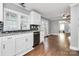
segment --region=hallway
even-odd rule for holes
[[[23,56],[79,56],[79,52],[77,51],[70,50],[69,47],[70,46],[67,40],[66,46],[67,44],[67,47],[63,49],[64,48],[60,48],[59,43],[59,41],[58,36],[54,35],[50,35],[47,40],[46,38],[43,43],[42,43],[36,47],[35,48],[35,49],[28,53]],[[65,36],[67,37],[68,35]],[[67,39],[67,38],[66,38],[66,39]]]

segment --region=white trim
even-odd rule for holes
[[[74,3],[69,6],[73,7],[78,6],[79,4],[78,3]]]
[[[52,33],[49,35],[58,35],[58,33]]]
[[[70,45],[70,49],[79,51],[79,48],[71,46]]]

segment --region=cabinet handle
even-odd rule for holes
[[[7,38],[9,39],[13,38],[11,37]]]
[[[5,44],[3,44],[3,49],[5,49]]]

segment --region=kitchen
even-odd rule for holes
[[[0,23],[1,21],[0,26],[1,30],[0,31],[0,56],[12,56],[23,55],[34,49],[34,47],[38,45],[43,42],[44,38],[44,36],[48,34],[48,33],[47,31],[45,34],[44,29],[48,29],[49,28],[43,25],[47,25],[48,27],[48,20],[46,18],[42,17],[40,13],[34,10],[28,10],[24,5],[24,3],[18,3],[20,4],[16,3],[0,3],[0,16],[1,14],[0,19]]]
[[[58,55],[56,56],[63,55],[67,55],[65,56],[74,55],[79,55],[79,44],[78,42],[79,40],[78,34],[79,35],[78,29],[79,31],[78,25],[79,25],[78,21],[79,17],[78,18],[79,10],[78,12],[79,8],[79,4],[67,3],[54,3],[56,4],[52,3],[0,3],[0,56],[29,56],[27,55],[32,56],[36,55],[39,56],[49,56],[47,55],[51,56]],[[75,19],[77,20],[74,20]]]

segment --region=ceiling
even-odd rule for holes
[[[56,20],[60,18],[62,18],[60,17],[64,14],[69,14],[70,12],[70,6],[69,8],[70,3],[26,3],[26,7],[30,8],[31,9],[35,10],[39,12],[45,17],[51,20]]]

